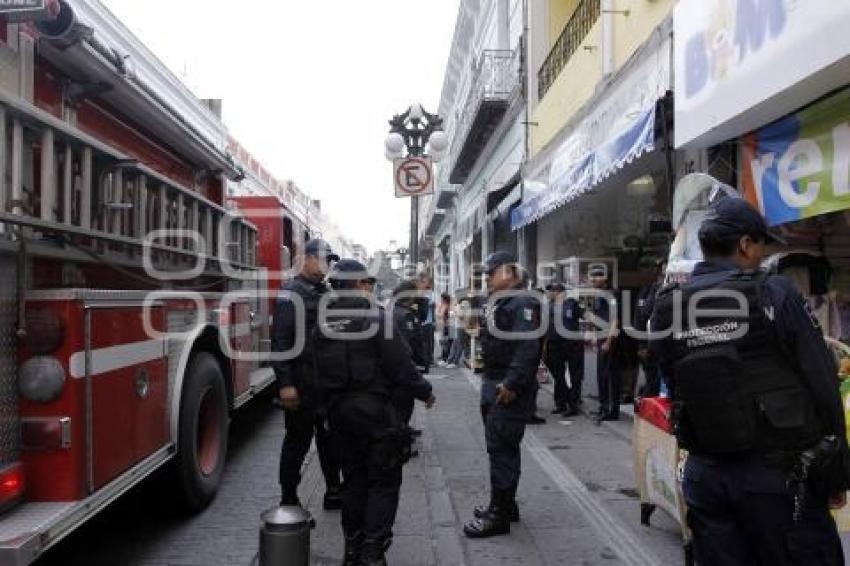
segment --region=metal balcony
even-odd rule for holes
[[[582,43],[601,14],[601,0],[582,0],[574,11],[538,72],[538,95],[541,100]]]
[[[503,118],[514,98],[520,92],[520,58],[518,50],[484,50],[477,64],[469,93],[456,122],[450,155],[453,160],[450,171],[449,183],[460,184],[465,182],[487,143]]]

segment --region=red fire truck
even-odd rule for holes
[[[227,134],[217,117],[190,93],[96,0],[61,1],[58,17],[36,23],[0,19],[0,512],[0,564],[26,564],[158,468],[169,465],[185,507],[200,510],[215,496],[225,462],[229,414],[274,381],[266,362],[271,302],[263,299],[279,288],[280,279],[268,284],[256,275],[266,260],[274,271],[285,261],[280,246],[293,250],[303,226],[268,225],[275,233],[274,243],[261,247],[257,258],[257,227],[225,203],[226,184],[239,182],[244,173],[227,151]],[[239,206],[286,208],[276,200]]]

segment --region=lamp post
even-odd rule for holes
[[[443,119],[424,110],[421,104],[414,103],[402,113],[396,115],[389,121],[390,131],[385,141],[386,157],[390,162],[405,156],[412,157],[430,156],[434,162],[440,161],[444,156],[448,146],[448,139],[442,128]],[[418,196],[412,196],[411,201],[411,210],[409,256],[412,264],[416,265],[419,259],[418,254]]]

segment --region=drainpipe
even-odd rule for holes
[[[602,68],[603,76],[609,76],[614,70],[615,55],[614,50],[614,22],[613,18],[615,11],[614,0],[601,0],[602,40]]]

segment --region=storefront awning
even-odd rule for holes
[[[592,190],[604,180],[638,158],[655,149],[656,104],[672,89],[671,63],[672,44],[671,33],[673,20],[669,17],[623,67],[598,87],[600,94],[589,101],[533,159],[526,168],[522,203],[511,212],[511,229],[516,230],[536,221],[559,207]]]
[[[623,131],[571,163],[562,165],[555,161],[552,166],[548,188],[536,195],[527,199],[511,213],[511,229],[516,230],[536,221],[561,206],[592,189],[612,174],[646,153],[654,150],[655,136],[655,108],[654,103],[651,108],[646,110]]]

